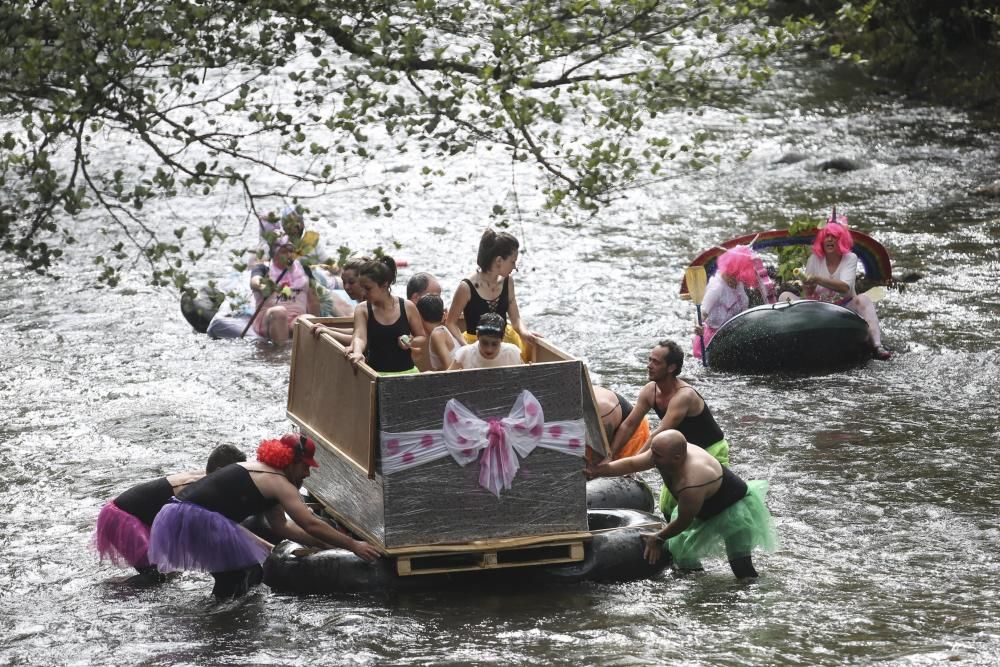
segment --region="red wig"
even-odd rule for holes
[[[739,245],[724,252],[717,261],[718,274],[732,276],[745,285],[750,286],[756,285],[757,275],[753,262],[753,252],[748,245]]]
[[[287,445],[281,440],[269,439],[261,442],[257,450],[257,460],[276,469],[282,470],[293,463],[295,460],[295,452],[294,448]]]
[[[851,251],[853,244],[853,240],[850,232],[846,225],[846,216],[838,216],[838,222],[828,222],[828,224],[817,232],[812,248],[813,253],[819,257],[824,257],[825,253],[823,247],[823,243],[828,236],[833,236],[837,242],[837,249],[840,254],[844,255]]]

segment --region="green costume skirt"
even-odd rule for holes
[[[723,439],[706,448],[706,451],[716,459],[723,467],[729,467],[729,443]],[[672,495],[665,484],[661,489],[659,501],[659,506],[664,517],[669,518],[677,504],[676,500]]]
[[[680,534],[668,540],[668,548],[677,567],[695,569],[701,567],[701,559],[706,556],[724,556],[729,560],[749,556],[756,546],[773,553],[780,543],[770,513],[764,501],[769,488],[767,480],[748,480],[748,491],[744,498],[717,515],[707,520],[695,518],[690,527]],[[671,519],[677,518],[675,509]]]
[[[404,375],[415,374],[421,372],[415,367],[406,370],[400,371],[392,371],[376,372],[380,376],[387,377]]]

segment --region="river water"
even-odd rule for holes
[[[525,320],[555,343],[585,359],[599,382],[634,398],[645,378],[644,357],[660,337],[688,340],[694,308],[676,296],[684,267],[702,250],[736,235],[782,226],[803,215],[821,217],[833,205],[890,249],[896,275],[914,271],[923,277],[877,306],[894,359],[845,372],[807,377],[740,376],[707,371],[689,360],[683,375],[705,395],[727,433],[737,473],[771,481],[769,502],[783,542],[779,552],[756,557],[760,580],[737,583],[724,562],[710,562],[702,575],[549,589],[459,590],[320,597],[282,596],[262,588],[238,602],[214,603],[207,575],[183,574],[156,590],[130,590],[118,584],[125,572],[99,563],[87,546],[99,507],[125,487],[163,474],[201,466],[210,447],[229,442],[249,452],[258,440],[284,431],[289,352],[247,342],[213,341],[192,332],[180,315],[175,293],[147,287],[139,275],[128,275],[119,288],[96,290],[88,253],[103,244],[98,217],[52,280],[23,276],[9,263],[2,267],[0,386],[0,525],[6,541],[0,561],[0,664],[663,664],[717,665],[997,663],[1000,659],[998,457],[993,455],[1000,370],[998,351],[1000,200],[975,197],[970,191],[1000,176],[997,121],[906,101],[851,76],[807,62],[784,67],[774,87],[738,107],[668,121],[701,124],[729,155],[748,149],[748,162],[684,176],[633,195],[590,221],[566,221],[547,216],[523,193],[512,230],[525,245],[516,287]],[[357,190],[311,204],[328,243],[366,249],[400,243],[397,255],[439,275],[447,293],[472,267],[485,206],[499,200],[513,205],[507,168],[483,153],[446,166],[449,172],[479,177],[410,196],[392,220],[371,219],[360,211],[372,203]],[[239,202],[220,196],[205,200],[177,199],[158,212],[166,229],[179,217],[197,224],[213,216],[230,217],[229,229],[241,229]],[[412,185],[418,177],[397,157],[370,176]],[[861,160],[865,168],[848,173],[818,172],[815,165],[834,156]],[[226,271],[222,252],[199,266],[198,281]],[[810,156],[797,164],[774,164],[790,150]],[[128,159],[124,149],[110,146],[107,160]],[[252,226],[231,242],[253,242]]]

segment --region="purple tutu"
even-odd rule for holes
[[[163,507],[157,515],[152,526],[149,549],[149,559],[162,572],[182,570],[195,570],[211,572],[220,572],[243,569],[260,564],[267,558],[269,551],[253,534],[227,517],[190,502],[174,500]]]
[[[135,516],[119,508],[114,501],[109,501],[100,511],[92,541],[94,547],[98,552],[102,561],[106,559],[120,566],[131,566],[137,568],[144,568],[150,565],[147,555],[150,539],[150,528]]]

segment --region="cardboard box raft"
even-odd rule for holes
[[[544,342],[536,346],[531,365],[382,377],[362,365],[355,374],[344,354],[344,348],[329,335],[312,335],[317,324],[349,328],[350,318],[301,318],[295,324],[287,416],[317,441],[318,466],[304,484],[343,524],[390,553],[402,553],[415,547],[509,541],[527,544],[589,536],[583,459],[579,452],[538,446],[525,456],[517,455],[518,468],[509,489],[501,489],[498,496],[480,484],[480,470],[488,451],[484,449],[462,466],[452,455],[441,454],[447,404],[453,398],[483,422],[508,417],[525,389],[541,406],[546,432],[561,432],[558,424],[572,424],[573,433],[584,431],[585,445],[604,452],[607,447],[584,364]],[[409,436],[440,456],[399,470],[399,449]]]

